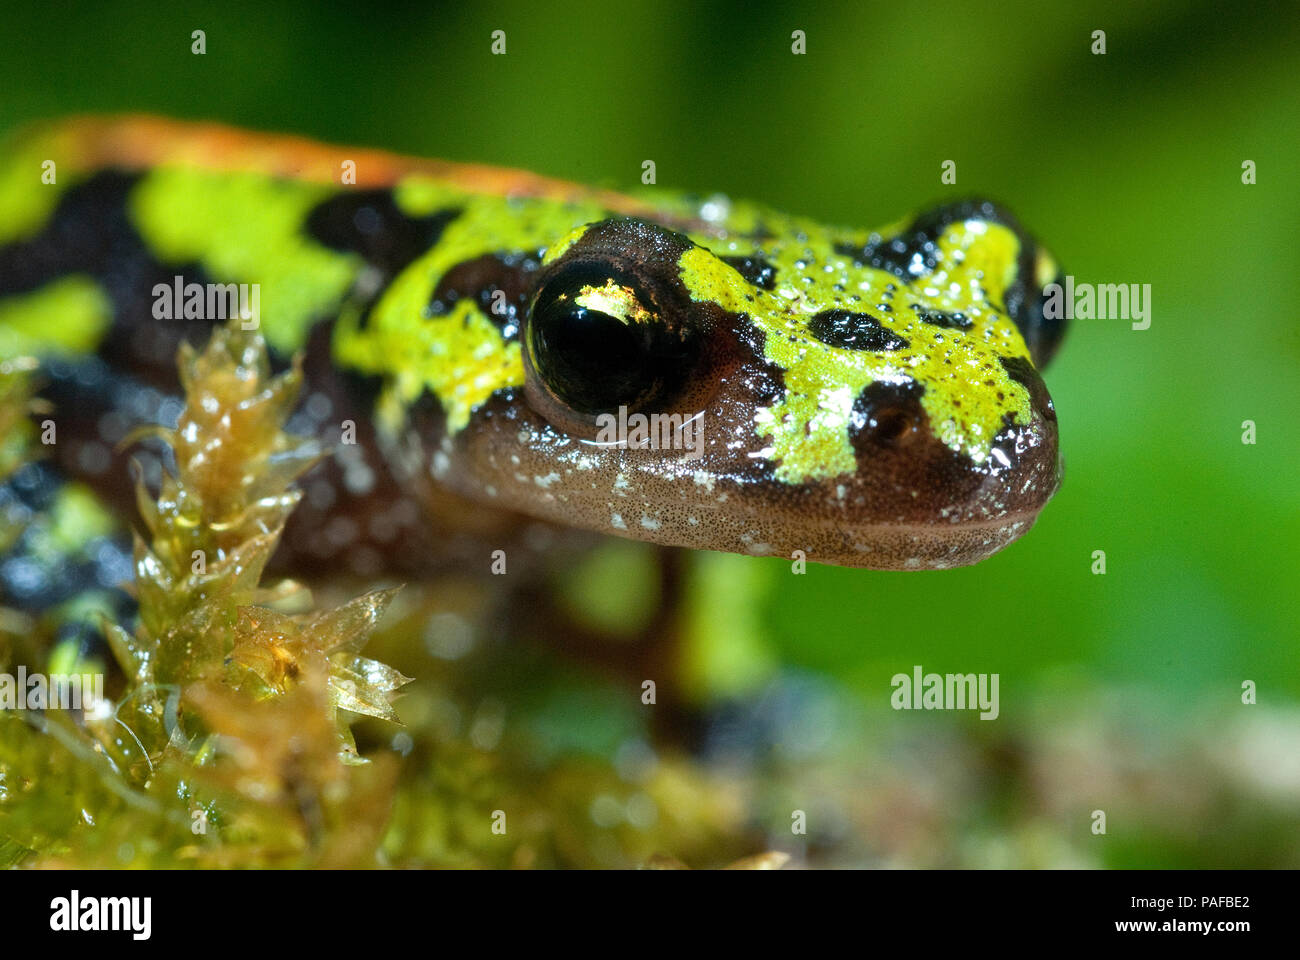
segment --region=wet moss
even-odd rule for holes
[[[186,405],[175,430],[151,430],[172,448],[176,467],[153,496],[140,481],[136,496],[146,529],[135,536],[133,589],[140,609],[134,630],[104,622],[107,643],[127,680],[123,694],[72,710],[17,710],[0,715],[0,828],[8,861],[87,866],[340,866],[373,864],[396,772],[392,756],[368,765],[352,745],[351,718],[358,714],[394,721],[391,698],[407,677],[358,653],[395,593],[376,591],[325,611],[313,610],[310,594],[295,583],[262,586],[262,572],[300,495],[292,482],[321,455],[313,445],[283,431],[301,385],[298,367],[271,377],[264,343],[234,325],[217,330],[202,353],[185,347],[179,359]]]
[[[624,700],[604,678],[502,637],[490,625],[491,602],[474,583],[434,581],[321,604],[297,582],[263,583],[263,571],[301,494],[294,483],[322,454],[312,442],[284,431],[302,382],[298,366],[272,377],[262,339],[233,325],[217,330],[202,352],[183,347],[179,360],[185,405],[175,429],[148,429],[171,449],[175,466],[155,491],[136,481],[142,528],[133,539],[135,623],[100,623],[122,681],[109,698],[78,711],[0,711],[0,865],[102,867],[282,867],[305,866],[628,867],[648,863],[660,850],[695,865],[721,865],[760,848],[746,825],[743,792],[685,757],[653,748],[636,691]],[[76,645],[58,644],[52,627],[22,659],[80,670],[97,669]],[[0,416],[26,430],[29,392],[23,378],[0,382]],[[613,714],[624,717],[615,743],[555,742],[557,708],[574,729],[605,731]],[[367,645],[421,679],[409,685],[401,670],[361,653]],[[325,581],[316,593],[333,598],[340,587]]]

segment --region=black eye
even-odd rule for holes
[[[1066,321],[1060,309],[1048,309],[1049,294],[1046,287],[1053,284],[1058,291],[1064,288],[1065,276],[1049,257],[1035,249],[1033,258],[1022,257],[1022,271],[1027,269],[1026,264],[1033,262],[1035,274],[1031,275],[1022,296],[1014,298],[1011,290],[1007,293],[1007,305],[1009,314],[1020,330],[1030,351],[1034,366],[1040,370],[1046,367],[1060,345],[1066,331]]]
[[[666,395],[679,380],[691,346],[681,331],[673,331],[654,310],[653,302],[632,284],[591,267],[561,273],[544,286],[534,301],[525,338],[530,365],[553,397],[575,412],[590,414],[613,411],[622,406],[642,409]]]

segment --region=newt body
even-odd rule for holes
[[[281,358],[305,351],[309,391],[302,422],[337,450],[324,475],[309,479],[299,549],[323,557],[352,547],[359,571],[382,568],[393,555],[441,549],[426,516],[486,531],[518,513],[561,525],[677,546],[786,557],[798,549],[817,562],[884,569],[944,568],[977,562],[1024,534],[1060,484],[1056,412],[1040,374],[1064,331],[1043,313],[1043,288],[1060,274],[1056,262],[999,207],[979,200],[949,205],[878,230],[839,229],[721,198],[699,201],[661,191],[635,198],[511,171],[404,158],[198,124],[139,117],[75,119],[27,132],[0,160],[0,355],[36,354],[46,366],[52,400],[72,439],[57,453],[64,472],[93,479],[119,473],[115,445],[134,422],[167,418],[178,341],[202,342],[216,303],[247,305],[236,285],[255,285],[260,329]],[[41,182],[45,161],[54,161],[55,182]]]

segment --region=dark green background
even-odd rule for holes
[[[70,12],[50,6],[6,9],[0,40],[0,131],[29,119],[81,111],[153,111],[466,161],[500,164],[621,188],[638,185],[643,160],[656,161],[659,186],[732,194],[829,221],[869,227],[954,196],[989,195],[1013,208],[1079,281],[1152,284],[1152,327],[1137,333],[1123,320],[1078,321],[1047,377],[1060,417],[1066,484],[1026,539],[973,569],[896,575],[816,567],[796,578],[781,561],[728,561],[754,573],[742,603],[755,606],[749,658],[826,671],[880,704],[891,674],[920,662],[928,669],[1000,672],[1003,716],[1054,691],[1132,691],[1163,706],[1181,732],[1212,739],[1217,717],[1236,704],[1242,679],[1256,680],[1265,709],[1300,696],[1297,644],[1298,443],[1300,139],[1294,8],[1208,3],[1084,4],[784,4],[659,2],[563,9],[547,4],[388,5],[230,4],[208,11],[112,4]],[[491,30],[507,31],[508,54],[489,55]],[[207,55],[190,54],[190,30],[207,31]],[[807,55],[791,55],[791,30],[807,31]],[[942,161],[957,162],[957,186],[940,184]],[[1092,30],[1106,30],[1107,54],[1090,54]],[[1093,576],[1091,552],[1106,550],[1108,574]],[[1242,161],[1257,163],[1258,184],[1241,184]],[[1243,446],[1241,423],[1256,422],[1259,443]]]

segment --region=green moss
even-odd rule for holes
[[[395,773],[391,757],[362,770],[347,719],[355,713],[394,720],[390,699],[407,678],[358,652],[393,597],[393,591],[377,591],[327,611],[290,615],[271,608],[302,589],[259,587],[261,573],[299,496],[291,485],[319,452],[281,429],[297,398],[298,367],[271,378],[262,338],[232,326],[217,330],[204,353],[182,350],[181,373],[187,401],[176,431],[157,430],[175,453],[176,475],[165,477],[157,499],[140,486],[137,497],[147,529],[134,548],[140,624],[132,631],[106,623],[108,642],[127,683],[121,697],[76,713],[7,711],[0,719],[0,834],[5,858],[58,866],[68,858],[80,866],[207,866],[373,865]],[[71,486],[47,522],[50,542],[75,545],[106,530],[106,520],[86,491]],[[73,642],[53,646],[43,659],[50,671],[78,672],[95,667]]]
[[[122,686],[110,701],[85,711],[0,714],[0,864],[51,867],[276,867],[377,865],[497,867],[628,867],[647,862],[663,849],[691,864],[719,865],[755,849],[743,826],[742,786],[720,784],[695,763],[649,748],[652,709],[639,702],[639,691],[538,652],[493,644],[457,663],[412,656],[427,618],[459,609],[480,627],[492,604],[470,602],[466,585],[427,583],[405,593],[382,589],[323,608],[298,584],[261,585],[262,572],[300,495],[293,484],[320,452],[282,429],[300,387],[297,366],[272,378],[261,338],[232,326],[218,330],[204,351],[183,350],[179,363],[187,402],[175,430],[153,430],[173,449],[175,468],[155,495],[139,487],[140,530],[134,553],[138,624],[103,626]],[[619,542],[574,584],[574,599],[596,629],[652,615],[610,601],[654,580],[652,557],[641,546]],[[61,673],[103,669],[73,640],[53,643],[58,623],[85,622],[101,598],[87,593],[61,608],[19,660]],[[70,486],[52,512],[38,518],[49,551],[104,534],[109,520],[84,488]],[[369,644],[423,678],[408,687],[402,671],[360,651]],[[400,779],[393,723],[406,718]],[[15,380],[11,406],[21,414],[28,401]],[[506,816],[507,833],[491,830],[497,810]],[[398,689],[416,691],[394,705]]]

